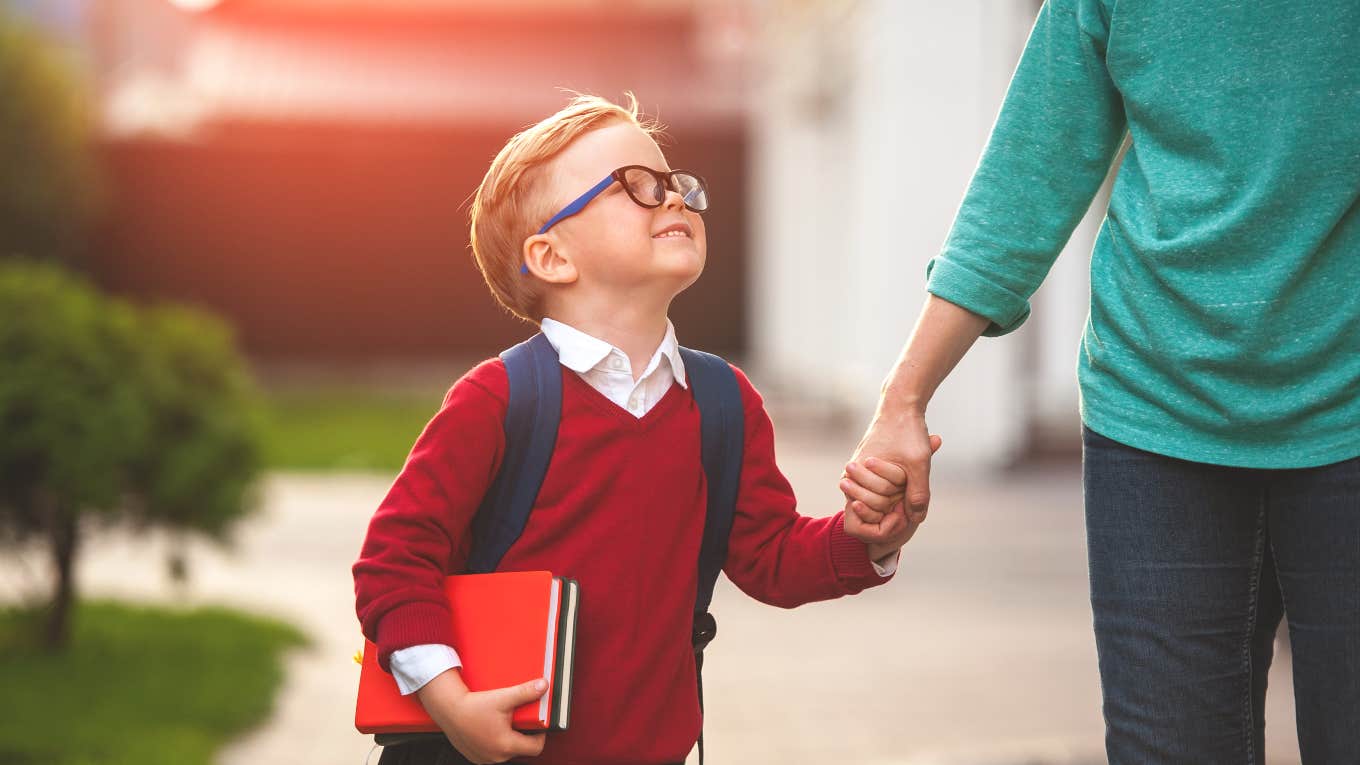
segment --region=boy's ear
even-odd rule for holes
[[[580,276],[570,256],[556,247],[547,234],[530,236],[523,245],[523,262],[533,276],[546,282],[558,284],[567,284],[575,282]]]

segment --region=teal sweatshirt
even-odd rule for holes
[[[1291,468],[1329,464],[1360,455],[1360,0],[1050,0],[1043,6],[945,246],[927,269],[929,292],[990,319],[989,336],[1015,330],[1029,315],[1029,301],[1104,180],[1126,135],[1130,139],[1091,258],[1091,303],[1078,366],[1083,420],[1092,430],[1133,447],[1191,461],[1244,467]]]

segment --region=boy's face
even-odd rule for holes
[[[662,205],[651,209],[635,204],[617,181],[594,198],[581,212],[556,224],[546,235],[552,238],[554,247],[575,265],[580,286],[613,292],[625,298],[639,290],[652,293],[660,290],[672,297],[694,282],[703,269],[706,253],[705,227],[701,216],[685,208],[679,194],[669,190]],[[580,136],[555,159],[547,174],[549,209],[559,210],[618,168],[628,165],[642,165],[662,172],[671,170],[655,141],[636,125],[618,120]]]

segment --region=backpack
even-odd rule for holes
[[[557,352],[541,333],[500,353],[509,378],[509,400],[505,417],[506,446],[501,466],[472,522],[472,545],[468,562],[469,573],[492,573],[525,528],[554,449],[561,412],[561,367]],[[702,673],[703,651],[716,635],[716,620],[709,611],[713,590],[724,563],[739,488],[744,446],[744,409],[739,384],[731,367],[719,356],[681,347],[687,380],[701,415],[701,458],[708,485],[705,523],[698,564],[699,574],[691,636],[697,670],[699,702],[703,710]],[[704,752],[702,728],[698,742],[701,764]]]

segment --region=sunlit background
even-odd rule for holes
[[[83,535],[74,581],[92,605],[75,611],[73,654],[120,631],[117,623],[172,618],[187,606],[222,605],[269,618],[249,626],[208,626],[237,612],[202,612],[177,641],[204,647],[188,664],[227,664],[210,635],[249,634],[261,644],[259,681],[191,680],[224,684],[229,706],[254,710],[207,736],[192,717],[142,737],[122,718],[100,718],[79,686],[56,693],[87,666],[42,652],[0,664],[35,685],[24,690],[0,677],[0,762],[362,763],[371,742],[351,729],[357,634],[348,572],[368,518],[443,392],[465,369],[533,331],[496,308],[468,251],[467,203],[493,155],[511,134],[560,108],[573,90],[619,99],[629,90],[669,128],[668,161],[706,176],[712,194],[706,274],[672,310],[681,343],[721,353],[743,365],[766,394],[780,434],[781,460],[809,515],[837,510],[836,478],[874,408],[879,386],[924,301],[925,262],[941,247],[1040,2],[1024,0],[0,0],[11,48],[22,35],[69,76],[29,78],[55,110],[78,117],[33,122],[19,107],[0,108],[0,139],[47,148],[55,131],[79,131],[84,152],[65,191],[41,205],[12,204],[0,226],[40,215],[47,236],[0,236],[4,261],[36,257],[84,275],[104,294],[140,305],[169,301],[217,317],[233,336],[241,366],[261,390],[261,459],[253,514],[231,522],[227,549],[168,524],[103,524]],[[717,608],[724,635],[708,653],[710,762],[962,763],[1092,763],[1102,761],[1099,692],[1086,598],[1075,358],[1088,301],[1087,256],[1105,203],[1103,191],[1036,297],[1028,325],[1003,340],[982,339],[931,403],[930,427],[943,435],[932,520],[909,546],[898,581],[851,601],[774,614],[721,585]],[[5,549],[0,568],[0,604],[44,603],[51,581],[42,525]],[[1295,757],[1285,655],[1270,707],[1269,747],[1286,761]],[[49,738],[60,739],[75,715],[92,718],[68,749],[35,736],[15,711],[48,696]],[[164,717],[147,698],[184,697],[174,676],[114,697]],[[0,167],[13,200],[36,196],[41,170]],[[2,624],[11,644],[36,612],[11,610]],[[169,611],[141,614],[130,602],[153,602]],[[115,623],[82,634],[80,618]]]

